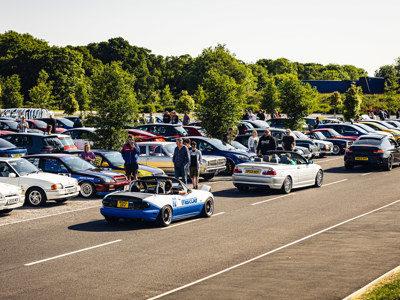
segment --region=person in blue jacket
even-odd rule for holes
[[[128,180],[137,180],[138,168],[138,162],[137,164],[138,157],[140,153],[140,150],[138,146],[135,142],[134,140],[134,136],[130,135],[128,137],[128,142],[124,144],[121,153],[125,163],[124,166],[126,174]]]

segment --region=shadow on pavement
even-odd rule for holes
[[[364,166],[360,165],[362,166],[355,166],[353,169],[347,170],[344,166],[325,169],[324,168],[324,173],[344,174],[360,174],[368,172],[386,172],[381,169],[382,168],[369,166]]]
[[[154,223],[140,221],[121,219],[116,223],[110,224],[105,219],[101,219],[97,220],[83,223],[74,225],[68,227],[69,230],[81,231],[90,232],[112,232],[131,231],[152,229],[161,228]]]
[[[260,197],[263,197],[271,195],[282,195],[282,193],[280,190],[270,189],[266,187],[263,188],[251,188],[247,191],[239,191],[239,190],[235,188],[213,192],[214,197],[237,198]]]

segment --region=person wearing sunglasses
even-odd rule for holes
[[[137,144],[135,143],[134,136],[130,135],[128,137],[128,142],[124,144],[121,153],[123,157],[124,161],[124,166],[126,174],[128,180],[137,180],[138,168],[138,162],[137,162],[139,154],[140,154],[140,150]]]

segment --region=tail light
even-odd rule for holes
[[[50,152],[54,151],[54,148],[50,146],[44,146],[41,150],[41,152]]]
[[[248,130],[249,129],[245,128],[243,130],[244,132]]]
[[[277,175],[276,171],[274,170],[270,170],[266,171],[263,171],[262,175]]]
[[[385,153],[385,150],[373,150],[373,153]]]
[[[157,138],[153,140],[156,142],[165,142],[165,139],[161,138]]]
[[[173,135],[173,137],[182,137],[178,134],[174,134],[176,135]]]
[[[346,151],[347,152],[351,153],[352,151],[353,153],[353,150],[349,148],[347,148]]]
[[[239,173],[239,174],[243,172],[237,168],[235,168],[234,171],[234,173]]]

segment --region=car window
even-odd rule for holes
[[[45,172],[64,172],[66,171],[66,167],[57,159],[56,159],[50,158],[52,159],[43,159],[40,165],[42,170]]]
[[[16,147],[13,144],[6,140],[2,138],[0,138],[0,148],[5,148],[12,147],[10,148]]]
[[[106,152],[103,154],[106,160],[108,160],[111,164],[115,166],[119,166],[124,164],[124,160],[121,153],[119,152],[114,151],[112,152]],[[96,156],[97,158],[97,155]]]
[[[5,162],[0,162],[0,177],[8,177],[10,173],[15,173],[9,165]]]
[[[183,127],[177,126],[174,127],[174,128],[177,133],[181,136],[186,136],[188,135],[186,131],[185,131]],[[175,134],[174,132],[173,134]]]
[[[200,141],[196,142],[198,143],[198,149],[201,151],[207,151],[209,152],[213,150],[213,146],[208,143],[204,141]]]
[[[56,150],[60,151],[64,150],[64,147],[60,140],[56,137],[47,137],[43,139],[43,141],[45,145],[53,147]]]
[[[74,130],[67,133],[71,134],[70,135],[72,139],[80,139],[80,135],[81,131],[77,130]]]
[[[165,155],[161,146],[149,146],[149,155],[152,156],[165,156]]]
[[[32,164],[38,168],[40,168],[39,164],[40,160],[39,158],[28,158],[27,160],[32,163]]]
[[[163,126],[154,126],[155,128],[154,132],[157,134],[162,135],[166,135],[167,131],[167,129]]]
[[[283,132],[279,132],[278,130],[278,132],[272,131],[271,134],[274,138],[278,140],[282,140],[282,139],[284,135],[284,134]]]
[[[147,150],[146,152],[146,147],[148,146],[142,146],[144,145],[140,146],[139,147],[140,152],[139,156],[146,156]]]
[[[33,144],[33,138],[30,136],[14,136],[13,144],[14,144],[19,147],[25,147],[32,146]]]
[[[349,126],[344,126],[343,131],[346,134],[353,134],[358,135],[359,133],[360,132],[356,129]]]

